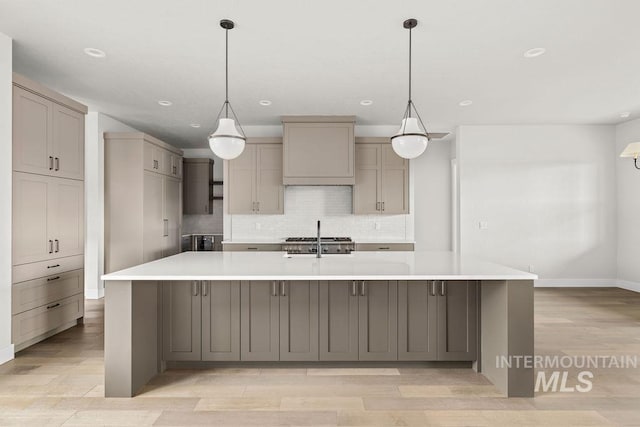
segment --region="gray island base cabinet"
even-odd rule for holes
[[[195,367],[209,363],[307,363],[334,366],[338,363],[359,363],[401,366],[422,361],[425,368],[434,364],[460,362],[482,373],[508,397],[533,397],[534,371],[525,367],[496,365],[497,358],[533,356],[533,275],[506,269],[500,274],[489,274],[485,268],[499,268],[491,264],[480,268],[474,275],[476,264],[465,259],[446,263],[458,266],[454,274],[425,274],[423,264],[429,263],[421,253],[358,253],[346,263],[338,258],[282,260],[282,253],[221,253],[210,255],[185,253],[103,276],[107,282],[105,299],[105,397],[132,397],[153,377],[167,367]],[[261,274],[246,274],[247,265],[260,259],[281,265],[261,265]],[[374,275],[359,274],[359,269],[385,268],[387,273]],[[207,270],[216,271],[217,275],[201,273],[195,260],[208,261]],[[392,274],[401,259],[406,261],[400,273]],[[301,273],[308,266],[312,273]],[[274,280],[276,270],[281,278]]]

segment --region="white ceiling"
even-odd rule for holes
[[[431,131],[448,130],[463,124],[611,124],[640,116],[640,57],[638,53],[640,1],[634,0],[318,0],[180,0],[0,0],[0,30],[14,39],[14,70],[88,104],[92,110],[104,112],[133,126],[186,148],[203,146],[224,98],[224,32],[217,23],[224,17],[237,22],[230,34],[230,99],[244,126],[278,125],[281,114],[355,114],[360,125],[398,125],[407,99],[407,31],[402,28],[403,19],[414,17],[421,23],[414,31],[414,101]],[[524,51],[534,47],[545,47],[548,53],[532,60],[523,57]],[[92,58],[82,53],[85,47],[102,48],[108,55],[103,59]],[[160,107],[157,100],[172,100],[172,107]],[[269,108],[258,105],[261,98],[274,102]],[[470,107],[459,107],[460,100],[473,99]],[[375,102],[366,108],[358,103],[365,98]],[[632,113],[629,119],[619,117],[624,110]],[[202,123],[200,130],[189,127],[192,122]]]

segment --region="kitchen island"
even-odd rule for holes
[[[105,396],[110,397],[130,397],[167,366],[207,366],[224,363],[313,364],[324,366],[365,363],[369,366],[423,362],[425,366],[456,363],[465,364],[482,373],[507,396],[531,397],[535,388],[533,368],[516,361],[533,355],[533,281],[538,276],[449,252],[361,252],[317,258],[311,255],[288,255],[282,252],[186,252],[105,275]]]

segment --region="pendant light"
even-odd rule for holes
[[[412,41],[411,34],[412,29],[416,27],[418,23],[416,19],[408,19],[403,22],[403,27],[409,30],[409,96],[407,106],[402,120],[400,129],[391,139],[393,149],[401,158],[412,159],[418,157],[424,152],[430,139],[430,135],[427,131],[411,98],[411,84],[412,76],[411,72],[412,60]],[[412,111],[415,112],[416,117],[412,117]]]
[[[246,137],[228,98],[228,32],[235,27],[234,22],[230,20],[224,19],[220,21],[220,25],[225,31],[225,100],[216,120],[218,124],[217,129],[210,135],[208,139],[210,147],[214,154],[225,160],[230,160],[239,156],[244,151]],[[232,118],[229,117],[229,112],[231,112]],[[224,110],[224,117],[221,116]]]

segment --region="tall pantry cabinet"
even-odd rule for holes
[[[182,208],[182,151],[151,136],[143,133],[120,133],[106,132],[104,136],[105,144],[105,272],[111,272],[179,253],[181,240]]]
[[[77,324],[84,314],[84,141],[84,122],[87,107],[14,72],[13,77],[13,133],[12,150],[13,154],[12,227],[12,340],[15,351],[19,351],[54,334]]]

